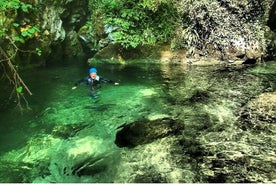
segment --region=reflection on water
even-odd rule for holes
[[[70,90],[74,82],[86,75],[87,68],[71,67],[65,67],[45,69],[26,73],[24,78],[35,95],[29,98],[31,110],[21,116],[16,110],[8,109],[1,109],[0,148],[0,182],[7,182],[269,182],[276,181],[274,174],[276,139],[274,135],[275,131],[275,123],[270,123],[264,131],[256,133],[253,122],[245,124],[245,113],[248,117],[248,102],[263,93],[268,93],[275,99],[275,63],[269,63],[264,66],[247,67],[233,66],[200,67],[185,65],[161,64],[163,65],[144,64],[117,66],[119,65],[101,65],[97,66],[100,75],[113,80],[121,82],[119,86],[104,84],[100,90],[100,98],[96,103],[91,100],[88,87],[84,85],[80,86],[75,90]],[[133,148],[118,148],[114,143],[116,134],[119,126],[143,119],[150,121],[164,118],[165,117],[176,119],[184,124],[184,129],[181,134],[167,136]],[[268,114],[266,118],[276,118]]]

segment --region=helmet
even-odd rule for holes
[[[97,69],[95,68],[90,68],[89,70],[89,74],[92,73],[96,73],[97,71]]]

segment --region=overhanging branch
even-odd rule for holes
[[[12,63],[12,60],[13,58],[16,54],[18,50],[17,46],[15,52],[12,56],[8,56],[6,52],[4,51],[2,47],[0,47],[0,51],[1,55],[5,58],[1,60],[0,59],[0,63],[6,61],[9,68],[11,72],[13,77],[9,77],[9,76],[7,77],[9,81],[15,85],[16,87],[20,86],[24,86],[22,87],[27,91],[29,95],[32,95],[32,93],[25,83],[24,82],[17,71]]]

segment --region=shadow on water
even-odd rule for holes
[[[270,163],[264,160],[268,167],[261,167],[267,174],[261,173],[250,164],[258,162],[262,155],[260,149],[265,149],[269,152],[276,151],[270,146],[256,147],[249,141],[251,137],[256,141],[259,135],[254,135],[248,130],[241,130],[238,125],[238,119],[241,109],[252,99],[264,92],[275,92],[275,71],[270,69],[275,67],[275,63],[268,66],[243,67],[231,66],[223,67],[219,66],[205,67],[166,64],[160,65],[147,64],[125,65],[99,65],[95,65],[102,76],[120,82],[119,86],[103,84],[99,93],[99,100],[95,101],[90,98],[87,86],[81,85],[75,90],[71,90],[72,85],[81,78],[86,76],[88,68],[83,66],[68,66],[40,69],[24,73],[23,77],[34,94],[28,99],[32,110],[21,116],[11,109],[1,109],[0,182],[131,182],[168,182],[172,183],[187,182],[256,182],[251,175],[259,175],[259,182],[270,181],[274,179],[269,169]],[[270,138],[271,146],[275,138],[263,136],[266,140]],[[250,169],[250,174],[246,175],[244,169]],[[257,153],[258,158],[252,158],[253,152]],[[262,144],[261,140],[255,144]],[[242,172],[236,174],[237,169]]]

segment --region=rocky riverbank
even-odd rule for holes
[[[273,24],[269,23],[275,15],[275,1],[269,0],[260,2],[259,0],[233,2],[228,0],[218,1],[195,1],[184,0],[176,3],[178,10],[180,24],[178,28],[175,32],[175,35],[167,45],[141,46],[134,49],[125,49],[117,44],[113,44],[111,39],[104,38],[106,44],[103,49],[102,47],[90,61],[101,59],[106,60],[110,59],[119,61],[133,59],[150,59],[168,62],[179,62],[208,65],[209,62],[218,64],[222,61],[228,63],[254,63],[275,57],[275,34]]]
[[[263,60],[267,58],[272,59],[275,55],[275,28],[272,22],[275,18],[275,2],[271,0],[260,1],[256,0],[252,1],[246,0],[234,2],[228,0],[218,1],[195,1],[185,0],[173,2],[177,12],[173,12],[180,18],[175,22],[178,22],[178,26],[173,37],[166,43],[158,43],[151,45],[139,45],[135,48],[128,47],[127,49],[116,43],[111,34],[121,29],[113,29],[109,25],[105,25],[103,17],[93,24],[89,23],[90,19],[90,13],[94,11],[89,4],[88,0],[80,2],[73,0],[62,0],[57,3],[53,1],[41,2],[42,1],[29,2],[33,8],[33,13],[27,13],[21,14],[19,11],[11,16],[1,13],[0,18],[4,25],[13,33],[20,34],[16,27],[12,27],[13,22],[19,23],[18,25],[26,28],[31,25],[36,25],[40,28],[40,32],[35,37],[24,44],[20,44],[17,46],[30,50],[41,49],[42,53],[42,57],[38,57],[31,53],[17,53],[16,62],[22,65],[39,65],[54,62],[59,62],[71,57],[85,56],[84,59],[89,58],[93,58],[89,60],[107,59],[119,62],[136,59],[143,59],[170,62],[191,62],[195,64],[203,61],[204,64],[214,61],[223,61],[231,63],[254,63]],[[2,47],[9,50],[8,42],[1,42]]]

